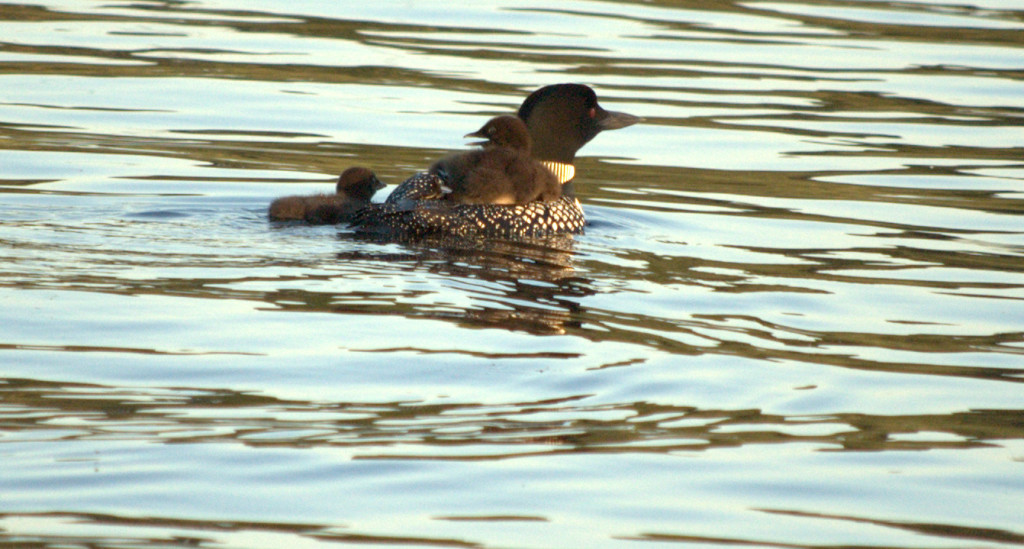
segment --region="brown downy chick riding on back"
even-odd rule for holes
[[[477,131],[465,136],[484,138],[481,149],[449,155],[435,163],[429,172],[436,175],[444,182],[442,191],[447,199],[464,204],[521,205],[536,201],[549,202],[557,200],[561,197],[561,185],[555,175],[531,157],[531,139],[525,123],[516,116],[506,115],[493,118]]]

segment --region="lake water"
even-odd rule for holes
[[[1020,0],[605,2],[245,1],[0,1],[0,546],[35,548],[294,548],[343,546],[524,548],[697,547],[1021,547],[1024,539],[1024,13]],[[392,186],[431,163],[494,114],[512,112],[530,91],[559,81],[591,84],[605,107],[642,116],[645,123],[598,136],[578,156],[576,188],[590,223],[583,236],[528,241],[394,243],[359,239],[343,227],[268,223],[265,208],[275,196],[328,191],[343,168],[365,164]]]

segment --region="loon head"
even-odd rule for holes
[[[538,160],[572,164],[577,151],[602,131],[623,128],[639,122],[641,118],[625,113],[605,110],[598,103],[596,94],[590,87],[579,84],[557,84],[543,87],[532,93],[519,108],[518,115],[526,124],[533,143],[532,156]]]

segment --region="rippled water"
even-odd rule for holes
[[[134,1],[0,2],[0,540],[4,547],[300,547],[358,545],[465,547],[1006,547],[1024,545],[1024,15],[1019,1],[472,2]],[[273,197],[327,190],[344,167],[366,164],[392,185],[423,168],[493,114],[513,111],[531,90],[557,82],[584,82],[596,88],[604,106],[645,117],[644,124],[601,135],[581,151],[576,187],[591,225],[578,237],[525,241],[388,243],[357,239],[345,228],[267,223],[264,211]]]

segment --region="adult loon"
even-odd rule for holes
[[[412,237],[430,235],[470,236],[475,235],[506,237],[580,233],[584,226],[584,214],[573,190],[574,160],[576,152],[602,131],[623,128],[636,123],[641,119],[633,115],[605,110],[598,103],[595,92],[589,87],[581,84],[557,84],[541,88],[531,94],[518,109],[518,117],[526,123],[532,143],[532,156],[550,170],[562,185],[560,198],[549,202],[539,201],[513,205],[489,204],[462,204],[454,201],[437,199],[437,189],[445,183],[436,173],[424,172],[415,175],[398,186],[382,204],[373,204],[354,215],[352,225],[357,232],[392,237]]]

